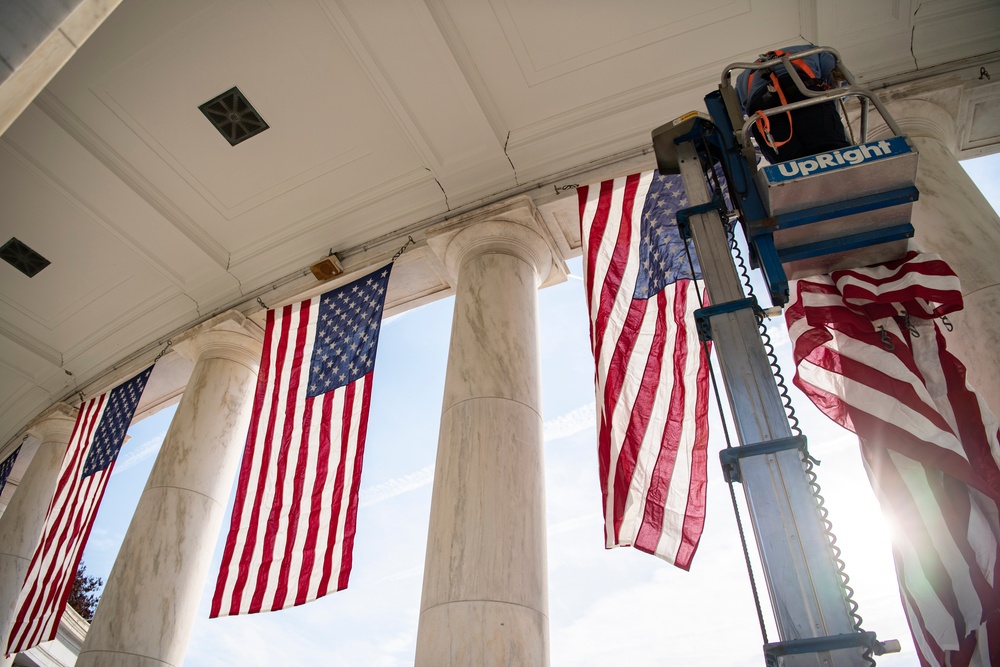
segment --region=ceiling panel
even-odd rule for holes
[[[454,57],[433,15],[423,0],[396,0],[392,2],[368,2],[364,0],[324,0],[323,5],[366,72],[424,163],[442,185],[450,207],[464,202],[474,190],[481,192],[484,187],[499,191],[515,184],[511,166],[503,151],[507,129],[494,127]]]
[[[31,279],[4,263],[0,267],[3,279],[0,296],[18,326],[43,343],[60,349],[59,329],[71,326],[73,338],[89,330],[78,326],[94,318],[112,316],[142,301],[144,293],[165,290],[170,283],[162,276],[149,270],[143,261],[39,175],[26,168],[6,150],[0,150],[0,200],[12,202],[5,212],[4,232],[25,242],[52,263]],[[30,207],[20,208],[26,202],[33,203]]]
[[[528,86],[534,86],[578,70],[582,70],[604,61],[623,57],[632,52],[727,19],[745,16],[750,10],[750,0],[709,0],[698,2],[674,2],[652,1],[635,3],[629,6],[618,3],[580,2],[572,0],[537,2],[530,0],[490,0],[490,4],[509,48]],[[671,63],[662,63],[665,67],[672,68]]]
[[[649,131],[671,118],[698,106],[726,64],[754,56],[765,47],[800,41],[799,3],[792,0],[770,0],[694,3],[683,2],[583,3],[564,4],[532,3],[520,0],[427,0],[443,32],[484,107],[510,135],[506,147],[520,182],[540,178],[615,152],[648,144]]]

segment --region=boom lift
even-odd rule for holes
[[[653,131],[652,136],[659,172],[682,175],[690,207],[677,215],[682,233],[693,239],[711,304],[697,311],[699,335],[714,342],[740,444],[720,452],[726,480],[742,484],[781,640],[764,645],[766,664],[790,667],[836,667],[875,664],[871,656],[899,650],[898,641],[878,642],[874,632],[864,632],[843,576],[843,566],[831,541],[804,436],[792,425],[761,334],[762,309],[744,290],[731,253],[728,223],[729,212],[720,189],[710,190],[705,173],[721,169],[750,247],[751,265],[762,270],[773,306],[783,306],[788,300],[788,280],[844,268],[865,266],[898,258],[905,252],[906,239],[914,235],[909,213],[918,195],[915,185],[917,154],[876,96],[859,86],[834,49],[822,47],[795,54],[799,58],[824,51],[833,54],[848,85],[829,91],[809,91],[786,55],[780,60],[805,99],[765,111],[768,116],[852,95],[861,101],[861,142],[848,148],[759,168],[749,132],[753,120],[744,120],[730,78],[736,69],[764,70],[777,62],[731,64],[724,70],[719,88],[704,98],[710,117],[694,111]],[[879,141],[867,142],[869,106],[874,106],[895,136]]]

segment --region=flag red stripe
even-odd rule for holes
[[[679,340],[667,343],[676,325],[667,303],[679,309],[681,322],[692,316],[693,305],[678,296],[688,287],[680,280],[649,299],[634,298],[636,280],[650,268],[639,264],[639,250],[644,242],[641,215],[645,209],[647,195],[656,185],[657,201],[673,205],[668,198],[683,196],[679,176],[674,183],[658,183],[659,176],[648,173],[625,177],[578,190],[582,245],[584,249],[584,285],[591,317],[591,342],[595,360],[598,453],[607,546],[632,545],[648,550],[671,562],[689,564],[703,527],[705,454],[690,449],[707,447],[707,404],[697,387],[678,388],[677,383],[707,383],[707,361],[700,352],[698,359],[689,359],[691,329],[682,326],[676,333]],[[675,468],[682,461],[702,467],[679,475]],[[696,415],[673,414],[672,409],[696,411]],[[676,549],[683,549],[683,560],[678,561]],[[693,512],[679,520],[674,513]],[[675,210],[656,205],[649,210]],[[686,448],[682,458],[677,449],[680,445]],[[675,223],[665,220],[655,225]]]
[[[86,444],[91,440],[104,404],[105,394],[82,406],[74,430],[74,434],[81,434],[81,440],[71,440],[63,461],[54,496],[50,502],[40,545],[33,554],[25,581],[26,586],[33,572],[38,573],[28,589],[27,604],[21,604],[16,617],[15,628],[24,627],[22,632],[33,633],[25,636],[15,645],[16,629],[10,630],[9,647],[30,646],[38,629],[31,627],[31,619],[39,618],[47,602],[48,582],[52,580],[52,567],[42,565],[41,561],[47,557],[54,559],[62,552],[55,547],[62,544],[70,508],[66,503],[75,504],[78,497],[75,491],[75,482],[82,467],[87,448]],[[39,567],[45,567],[44,572],[38,572]],[[50,525],[56,530],[47,530]]]
[[[664,509],[678,451],[677,444],[682,437],[683,423],[688,417],[684,412],[684,396],[686,389],[683,383],[672,383],[670,390],[665,426],[659,439],[659,450],[648,485],[644,515],[635,543],[635,548],[653,554],[662,535]],[[657,322],[656,341],[653,346],[657,353],[655,357],[651,354],[649,362],[656,362],[656,378],[643,378],[643,384],[650,382],[659,383],[660,352],[665,350],[666,330],[666,318],[659,318]],[[675,337],[672,355],[673,368],[682,369],[686,362],[686,342],[681,328]],[[684,307],[684,290],[677,290],[674,305],[672,321],[677,326],[677,307]],[[664,311],[667,307],[665,296],[662,291],[655,296],[659,310]]]
[[[244,458],[250,457],[267,462],[271,460],[271,452],[275,429],[281,415],[280,408],[282,401],[281,385],[280,381],[286,361],[293,309],[291,305],[282,309],[280,321],[274,323],[279,327],[277,350],[274,361],[273,384],[270,388],[271,398],[270,409],[264,424],[265,432],[262,439],[257,433],[252,433],[253,441],[248,440]],[[260,474],[253,495],[256,502],[251,503],[248,522],[249,528],[241,551],[236,580],[233,588],[229,614],[239,614],[242,606],[242,599],[250,573],[257,537],[255,528],[259,525],[262,506],[259,500],[263,495],[267,479],[266,475]],[[249,487],[251,479],[240,480],[240,485]],[[243,516],[233,513],[234,517]],[[255,452],[258,446],[261,452]]]
[[[692,452],[691,478],[685,512],[685,520],[681,543],[678,549],[675,564],[688,571],[699,544],[706,517],[708,476],[707,465],[708,434],[707,429],[696,429]],[[695,423],[707,423],[709,399],[708,389],[709,377],[707,360],[703,358],[698,369],[696,383],[697,393],[695,415]],[[702,350],[703,357],[709,343]]]
[[[370,387],[356,387],[371,376],[383,303],[391,266],[386,267],[313,299],[283,309],[282,313],[269,320],[265,338],[273,355],[266,378],[260,381],[254,409],[263,420],[248,440],[239,485],[247,489],[243,509],[232,514],[228,539],[236,545],[224,558],[216,586],[217,615],[251,613],[300,605],[331,592],[331,580],[338,587],[346,586],[350,570],[362,460]]]
[[[341,447],[336,474],[334,479],[332,516],[339,517],[343,500],[343,494],[345,486],[346,462],[350,434],[351,424],[349,416],[353,414],[353,405],[355,398],[355,384],[353,383],[344,388],[344,406],[342,412],[344,416],[341,426],[340,440],[346,445]],[[333,574],[335,552],[331,550],[327,552],[324,562],[323,573],[319,589],[324,592],[328,591]],[[338,569],[338,582],[340,573]]]
[[[81,404],[66,450],[62,458],[54,492],[48,506],[39,541],[31,557],[24,581],[13,610],[13,621],[7,640],[7,653],[17,653],[55,638],[70,594],[77,569],[114,466],[114,458],[122,441],[114,441],[118,431],[112,426],[120,419],[130,422],[151,368],[131,379],[112,399],[110,391]],[[98,463],[96,471],[84,477],[83,472],[92,453],[94,461]],[[95,449],[94,439],[101,436],[100,450]]]
[[[330,426],[332,414],[333,400],[332,392],[318,397],[320,401],[321,418],[319,424],[319,430],[317,460],[317,467],[313,497],[318,499],[324,495],[324,491],[329,475],[329,460],[331,449]],[[304,544],[303,563],[300,572],[295,604],[300,605],[308,601],[309,590],[316,558],[317,543],[320,526],[321,511],[317,509],[310,512],[307,537]]]
[[[901,382],[874,368],[821,346],[802,359],[814,363],[818,366],[843,375],[858,383],[866,385],[910,408],[944,433],[952,433],[950,426],[940,413],[920,399],[911,383]],[[887,432],[882,441],[888,446],[912,458],[921,460],[965,482],[998,500],[1000,496],[971,469],[967,460],[959,454],[936,446],[895,425],[874,417],[865,421],[869,428],[893,432],[896,436],[889,439]],[[852,406],[851,415],[855,426],[865,413],[863,406]],[[795,384],[809,394],[805,381],[796,376]]]
[[[618,234],[613,249],[604,282],[600,291],[600,301],[595,318],[595,350],[602,350],[604,342],[604,336],[609,330],[608,323],[610,314],[615,302],[622,297],[618,292],[624,288],[621,283],[624,272],[629,260],[632,230],[631,223],[636,192],[639,182],[638,175],[627,177],[625,186],[623,206]],[[629,310],[633,318],[639,316],[632,313],[636,311]]]
[[[799,281],[792,286],[793,302],[786,312],[797,366],[796,382],[825,413],[861,436],[864,458],[884,512],[895,524],[893,552],[904,608],[922,666],[992,665],[1000,639],[1000,567],[1000,444],[997,421],[966,383],[965,368],[947,349],[944,334],[929,317],[961,308],[961,293],[952,271],[940,260],[910,253],[904,261]],[[882,349],[878,328],[892,332],[893,351]]]
[[[351,478],[351,489],[347,499],[349,503],[345,520],[340,577],[338,583],[338,590],[346,589],[352,566],[353,546],[357,528],[357,513],[361,472],[366,440],[366,435],[370,405],[373,376],[370,372],[367,377],[362,380],[363,384],[362,406],[359,417],[354,468],[354,472]]]
[[[284,409],[279,412],[280,424],[280,437],[273,481],[273,492],[269,515],[266,522],[261,543],[261,560],[264,565],[257,570],[257,575],[249,610],[258,610],[262,608],[270,577],[275,576],[281,579],[284,563],[280,562],[275,563],[275,544],[279,529],[288,529],[282,518],[285,500],[284,495],[289,454],[292,447],[300,444],[293,440],[293,430],[296,423],[295,415],[298,408],[299,388],[303,363],[303,352],[309,316],[310,302],[305,300],[299,309],[298,316],[290,335],[294,335],[294,342],[291,347],[291,359],[289,363],[289,383],[282,396],[286,398]],[[278,570],[273,570],[271,566],[276,566]]]
[[[271,376],[271,349],[274,332],[275,311],[269,309],[266,313],[265,330],[261,360],[253,403],[251,418],[239,475],[240,482],[237,487],[232,516],[242,516],[248,496],[248,482],[252,473],[257,434],[259,430],[266,390]],[[238,532],[230,531],[227,536],[223,554],[218,582],[214,592],[210,614],[211,618],[218,617],[222,610],[224,587],[223,583],[229,579],[230,568],[238,537]],[[236,613],[233,609],[239,607],[238,594],[234,593],[233,604],[236,606],[230,609],[230,613]]]
[[[619,534],[625,511],[625,503],[632,483],[637,460],[648,428],[656,390],[660,380],[661,358],[666,338],[665,324],[662,318],[657,318],[651,347],[646,358],[641,381],[633,403],[628,425],[617,459],[617,470],[614,482],[614,521],[616,542],[620,539]],[[622,343],[616,350],[617,364],[613,358],[608,385],[610,389],[605,399],[611,403],[607,414],[612,415],[625,381],[628,359],[634,351],[635,342],[641,327],[640,309],[644,311],[655,308],[640,300],[635,300],[622,334]],[[655,297],[658,309],[662,310],[665,306],[665,295],[661,292]],[[623,372],[613,372],[616,368]]]

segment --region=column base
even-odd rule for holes
[[[516,665],[544,667],[549,664],[548,619],[538,611],[520,605],[491,601],[457,601],[436,606],[422,612],[420,617],[415,667],[504,667]]]

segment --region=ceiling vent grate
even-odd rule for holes
[[[34,276],[50,264],[50,261],[45,258],[16,238],[13,237],[0,248],[0,257],[30,278]]]
[[[236,86],[198,107],[214,126],[232,146],[236,145],[266,130],[269,126]]]

